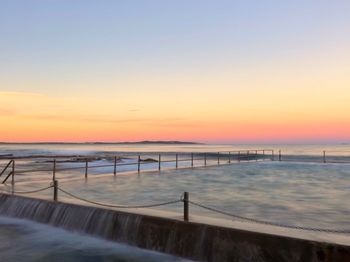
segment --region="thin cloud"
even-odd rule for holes
[[[168,126],[172,127],[181,126],[188,126],[192,125],[188,123],[184,123],[185,119],[181,118],[120,118],[104,116],[93,116],[89,117],[80,115],[72,115],[66,116],[68,115],[48,114],[20,114],[19,116],[23,118],[32,119],[52,121],[60,121],[75,122],[79,121],[89,123],[99,123],[112,124],[135,123],[139,123],[151,125],[156,126],[164,126],[164,127]]]
[[[0,91],[0,96],[14,96],[12,97],[19,96],[23,96],[21,97],[25,96],[38,97],[44,97],[45,95],[46,94],[31,92],[21,92],[5,91]]]
[[[9,116],[14,115],[16,111],[14,110],[4,108],[0,108],[0,116]]]

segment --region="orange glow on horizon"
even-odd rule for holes
[[[141,89],[135,93],[126,93],[121,96],[118,92],[100,96],[89,94],[82,96],[52,96],[48,94],[19,92],[0,92],[0,123],[2,127],[0,142],[43,142],[47,141],[82,142],[104,141],[109,142],[151,140],[177,140],[207,142],[248,142],[299,141],[350,141],[350,128],[349,103],[350,99],[349,80],[339,77],[336,84],[316,76],[312,83],[308,80],[291,80],[285,88],[278,88],[282,81],[279,77],[270,82],[268,87],[256,88],[259,78],[242,83],[251,88],[240,89],[230,88],[233,83],[230,79],[219,83],[223,86],[217,89],[214,81],[201,82],[201,89],[195,88],[187,91],[175,82],[167,92],[154,87],[150,93],[148,89]]]

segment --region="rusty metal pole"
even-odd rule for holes
[[[116,176],[117,170],[117,158],[115,155],[114,160],[114,176]]]
[[[158,168],[159,172],[161,169],[161,154],[159,154]]]
[[[12,187],[12,194],[14,194],[15,177],[15,161],[13,158],[12,163],[12,176],[11,180],[12,179],[11,183]]]
[[[193,160],[193,153],[191,153],[191,167],[193,168],[194,165]]]
[[[56,177],[56,159],[54,159],[53,164],[53,172],[52,177],[53,175],[52,180],[55,181]]]
[[[189,194],[188,192],[184,192],[184,200],[183,198],[184,206],[184,221],[189,221]]]
[[[140,167],[141,161],[141,157],[142,156],[138,155],[138,168],[137,166],[138,170],[138,173],[140,173]]]
[[[85,178],[89,177],[88,176],[88,159],[86,159],[85,168]]]
[[[237,159],[239,163],[240,161],[240,151],[238,151]]]
[[[57,201],[58,197],[58,182],[59,181],[55,180],[53,182],[53,187],[54,191],[53,198],[54,201]]]
[[[274,161],[274,150],[272,150],[272,161]]]
[[[326,163],[326,151],[323,151],[323,163]]]
[[[204,165],[207,166],[207,153],[204,153]]]
[[[178,167],[178,154],[176,154],[176,170]]]
[[[249,149],[247,152],[247,161],[249,161]]]
[[[231,161],[231,152],[229,152],[229,158],[228,162],[230,165]]]
[[[14,177],[15,179],[14,175],[15,177],[15,160],[13,160],[12,163],[12,181],[11,182],[13,186],[15,182],[15,181]]]
[[[218,157],[217,162],[218,165],[220,165],[220,152],[218,152],[217,157]]]
[[[263,160],[265,160],[265,150],[261,151],[263,152]]]
[[[258,161],[258,149],[257,151],[256,149],[255,154],[256,161]]]
[[[281,151],[281,150],[279,150],[279,161],[281,161],[281,156],[282,158]]]

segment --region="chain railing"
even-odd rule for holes
[[[350,234],[350,229],[348,230],[340,230],[336,229],[320,228],[310,227],[300,226],[288,225],[264,220],[256,219],[239,215],[235,214],[212,207],[193,201],[187,201],[194,206],[196,206],[218,214],[220,214],[236,219],[252,223],[265,225],[283,228],[287,228],[292,229],[307,231],[314,231],[327,233],[344,234]]]
[[[98,206],[111,208],[124,209],[128,209],[151,208],[175,204],[179,203],[183,203],[183,219],[186,223],[190,221],[190,205],[204,209],[211,212],[229,217],[232,219],[237,219],[241,221],[257,224],[265,225],[274,227],[285,228],[295,230],[318,232],[324,233],[341,234],[350,234],[350,230],[344,229],[335,229],[315,227],[310,227],[293,225],[289,225],[281,223],[273,222],[262,219],[258,219],[235,214],[221,209],[203,204],[196,201],[190,200],[188,192],[184,192],[179,199],[175,199],[163,202],[153,203],[138,205],[125,205],[105,203],[100,202],[84,198],[68,191],[60,187],[57,180],[54,180],[49,186],[38,189],[27,191],[17,191],[13,190],[9,191],[5,190],[7,193],[16,194],[28,194],[41,192],[51,188],[54,188],[53,199],[56,203],[58,200],[58,192],[61,192],[68,196],[80,201]]]
[[[55,177],[57,173],[71,171],[81,171],[86,179],[90,173],[97,172],[103,168],[108,168],[103,172],[112,174],[115,176],[120,172],[137,172],[170,169],[188,168],[207,167],[219,165],[226,165],[235,162],[251,162],[268,160],[272,161],[295,162],[344,163],[350,163],[350,150],[337,151],[325,150],[317,154],[294,154],[287,151],[278,150],[276,155],[274,149],[260,149],[258,150],[250,150],[228,151],[215,152],[179,153],[145,153],[141,154],[120,156],[104,155],[85,156],[81,155],[54,155],[50,156],[46,155],[28,156],[4,156],[0,157],[0,161],[8,161],[0,170],[0,177],[5,176],[1,183],[5,183],[11,176],[11,182],[15,183],[15,175],[43,172],[50,173]],[[29,160],[37,160],[30,166],[41,165],[41,167],[28,169],[21,161],[27,161]],[[107,161],[104,163],[94,163],[100,160]],[[77,166],[66,166],[69,164]]]
[[[350,150],[324,150],[318,153],[304,153],[298,154],[291,152],[279,150],[277,152],[277,160],[281,162],[300,162],[323,163],[332,163],[345,164],[350,163]]]
[[[80,170],[83,172],[85,179],[89,176],[89,171],[102,168],[110,168],[109,172],[116,176],[118,172],[127,172],[121,168],[130,166],[132,172],[138,172],[156,170],[160,171],[164,168],[169,169],[190,168],[205,167],[209,166],[230,164],[234,162],[245,162],[268,160],[274,160],[274,151],[270,149],[261,149],[257,150],[223,151],[220,152],[174,153],[148,153],[122,156],[100,155],[89,156],[75,155],[50,156],[46,155],[30,156],[20,156],[9,158],[9,156],[4,157],[0,157],[0,160],[8,160],[10,161],[4,168],[0,174],[0,177],[12,165],[12,169],[2,183],[5,183],[10,176],[12,176],[12,182],[15,182],[15,175],[41,172],[50,173],[55,178],[58,172],[62,172]],[[39,164],[44,165],[44,168],[32,169],[23,169],[19,161],[36,160]],[[93,164],[94,162],[100,160],[108,161],[107,163]],[[61,166],[65,164],[74,164],[79,166]],[[154,168],[143,167],[148,165]],[[154,157],[146,157],[151,154]],[[15,160],[17,166],[15,172]],[[47,167],[50,163],[52,167]],[[130,162],[122,162],[127,160]]]
[[[86,199],[78,196],[67,191],[59,187],[58,186],[58,190],[71,197],[84,202],[96,205],[105,207],[118,208],[125,208],[129,209],[138,208],[149,208],[163,206],[178,203],[183,201],[181,199],[173,200],[165,202],[148,204],[140,205],[119,205],[103,203]]]

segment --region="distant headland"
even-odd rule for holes
[[[157,141],[150,140],[146,140],[144,141],[140,141],[132,142],[128,141],[118,142],[0,142],[0,144],[34,144],[32,145],[41,144],[57,144],[78,145],[97,145],[101,144],[103,145],[107,144],[109,145],[113,144],[117,145],[128,144],[132,145],[135,144],[160,144],[169,145],[167,144],[174,145],[196,145],[205,144],[203,143],[194,142],[182,141],[161,141],[163,140]]]

